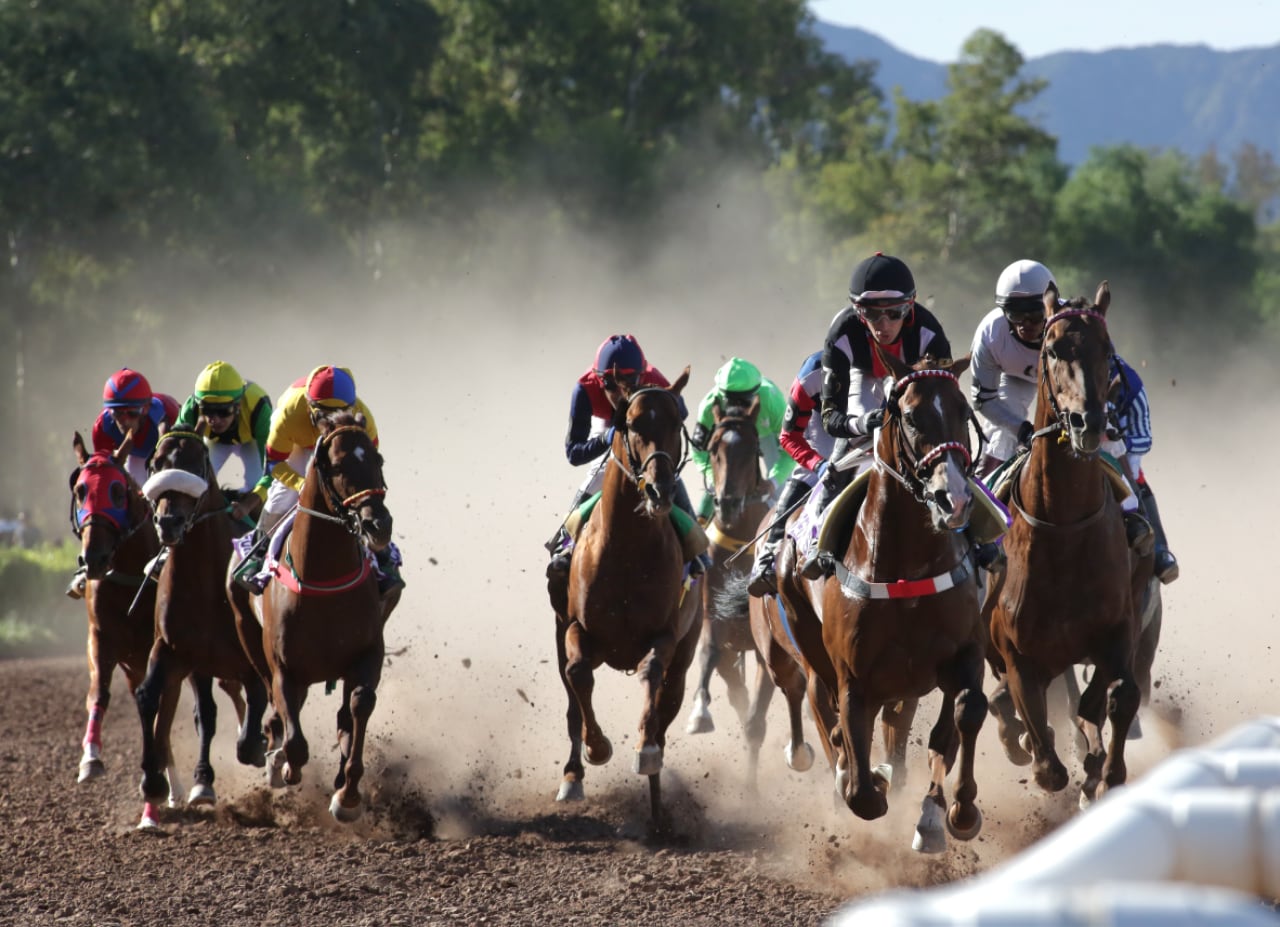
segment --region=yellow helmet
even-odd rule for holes
[[[204,368],[196,380],[195,389],[195,396],[198,402],[229,403],[239,401],[245,389],[245,382],[233,366],[223,361],[215,361]]]

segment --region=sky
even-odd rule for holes
[[[899,0],[887,3],[870,3],[863,0],[810,0],[809,6],[816,17],[830,23],[861,28],[916,57],[944,63],[955,61],[962,43],[979,27],[997,30],[1028,59],[1059,51],[1090,50],[1158,44],[1206,44],[1219,51],[1280,45],[1280,0],[1216,0],[1211,5],[1212,15],[1207,15],[1203,0],[1080,0],[1049,6],[1027,0],[925,0]]]

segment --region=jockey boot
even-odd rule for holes
[[[855,474],[854,468],[844,471],[836,470],[832,465],[824,471],[821,481],[814,490],[817,494],[816,509],[819,518],[832,501],[849,485]],[[805,579],[814,580],[833,575],[835,570],[835,559],[831,552],[820,549],[816,538],[811,546],[801,570],[801,574]]]
[[[375,552],[375,559],[379,573],[378,586],[380,597],[384,598],[394,590],[403,589],[406,585],[402,577],[392,544],[380,550]]]
[[[1180,572],[1177,560],[1169,548],[1156,501],[1152,490],[1144,480],[1139,486],[1139,500],[1155,535],[1154,545],[1155,555],[1154,573],[1164,585],[1170,583],[1178,578]]]
[[[777,577],[775,568],[776,548],[774,543],[766,541],[760,543],[758,555],[748,580],[748,594],[759,597],[777,593]]]
[[[573,539],[562,527],[560,546],[553,551],[553,555],[546,568],[546,575],[549,580],[558,576],[567,576],[575,544]]]
[[[997,573],[1003,570],[1007,562],[1004,556],[1004,549],[1002,544],[997,541],[984,543],[974,544],[973,551],[976,564],[990,573]]]
[[[255,595],[260,595],[265,587],[265,582],[256,578],[263,570],[265,563],[267,541],[260,531],[249,552],[244,558],[234,569],[232,573],[232,581],[237,585]]]
[[[774,507],[774,519],[770,525],[766,539],[758,544],[756,561],[749,577],[748,593],[760,597],[777,592],[776,557],[779,546],[785,535],[787,515],[812,489],[804,480],[790,478],[783,484]]]
[[[1154,543],[1154,533],[1151,525],[1143,514],[1139,510],[1123,512],[1127,539],[1129,547],[1140,557],[1148,555],[1152,552]]]
[[[712,560],[710,554],[706,551],[704,551],[689,561],[689,576],[692,578],[699,577],[705,574],[712,566]]]
[[[87,570],[83,563],[78,566],[77,570],[66,588],[65,593],[69,598],[76,599],[81,599],[85,596],[87,584]]]

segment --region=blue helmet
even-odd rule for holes
[[[602,374],[608,372],[621,375],[640,375],[646,366],[643,352],[632,335],[614,335],[601,344],[597,352],[594,367],[595,371]]]

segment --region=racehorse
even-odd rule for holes
[[[608,762],[614,752],[596,717],[592,701],[594,670],[603,664],[638,675],[645,695],[633,771],[649,778],[652,831],[659,833],[668,830],[661,806],[660,774],[667,729],[681,708],[687,672],[697,643],[702,598],[686,586],[683,546],[669,520],[687,439],[678,395],[689,380],[688,367],[669,389],[647,387],[625,392],[612,417],[615,431],[600,497],[574,548],[568,576],[549,579],[548,590],[555,613],[558,665],[568,700],[567,725],[571,748],[556,800],[583,800],[584,759],[595,766]]]
[[[169,796],[170,786],[163,772],[163,760],[170,753],[169,735],[182,681],[189,673],[242,685],[248,706],[237,740],[237,758],[242,764],[265,765],[265,742],[259,730],[266,705],[266,690],[241,646],[222,582],[231,553],[232,524],[201,432],[169,431],[160,438],[152,458],[152,475],[142,489],[152,504],[160,541],[168,550],[159,574],[154,619],[155,638],[150,653],[146,676],[135,693],[143,729],[142,793],[147,803],[140,827],[158,827],[153,804]],[[189,804],[215,802],[214,772],[208,756],[216,724],[216,709],[209,686],[198,694],[196,716],[201,748]]]
[[[968,432],[972,415],[957,378],[968,367],[968,357],[944,367],[929,358],[912,367],[882,352],[876,352],[896,380],[887,391],[884,425],[874,440],[875,466],[867,476],[865,497],[834,575],[822,588],[820,642],[810,622],[797,637],[803,655],[835,697],[839,723],[832,735],[838,793],[857,816],[873,820],[888,811],[886,793],[893,770],[870,766],[871,726],[876,714],[887,707],[913,714],[915,700],[936,688],[942,691],[941,713],[929,736],[930,781],[912,848],[928,853],[945,850],[945,830],[962,841],[974,838],[982,827],[973,770],[976,738],[988,710],[982,689],[986,635],[981,624],[969,545],[959,530],[967,526],[973,501],[968,481],[973,471]],[[943,781],[958,757],[960,766],[953,805],[946,807]],[[788,551],[778,582],[796,585],[794,553]],[[885,735],[894,728],[886,717]]]
[[[337,714],[339,765],[329,809],[335,819],[345,824],[359,817],[364,807],[359,785],[364,773],[364,746],[384,660],[383,627],[391,609],[380,597],[373,552],[391,543],[392,518],[386,506],[382,456],[364,426],[363,415],[341,412],[319,420],[320,435],[299,496],[297,512],[272,578],[259,599],[254,599],[227,574],[226,581],[244,648],[270,687],[275,715],[271,725],[270,781],[277,786],[298,784],[309,757],[309,746],[301,727],[301,712],[311,684],[342,679],[342,702]]]
[[[763,738],[764,712],[749,711],[742,657],[755,650],[749,623],[746,578],[751,566],[750,542],[770,504],[773,486],[761,474],[759,438],[756,423],[759,407],[758,395],[748,407],[713,405],[714,426],[706,445],[714,481],[715,511],[706,531],[711,544],[712,563],[702,584],[703,618],[697,660],[698,675],[686,732],[692,734],[714,731],[714,723],[710,711],[710,681],[713,670],[718,671],[727,684],[729,701],[746,727],[749,742],[756,732]],[[765,682],[771,686],[762,663],[757,659],[757,695]],[[766,710],[772,690],[763,696]]]
[[[101,757],[101,728],[110,702],[112,677],[117,664],[124,672],[130,693],[135,694],[145,675],[154,636],[155,585],[145,581],[146,567],[160,549],[149,506],[123,464],[132,444],[129,437],[115,453],[89,453],[79,432],[72,439],[78,465],[71,475],[71,525],[81,544],[80,559],[86,571],[85,601],[88,620],[87,647],[90,681],[86,703],[88,718],[77,782],[88,782],[106,774]],[[174,803],[182,797],[177,772],[170,754],[165,760]],[[211,691],[209,678],[191,676],[190,681],[199,706],[202,691]],[[242,721],[245,707],[238,685],[224,687],[233,702]]]
[[[1043,296],[1047,320],[1041,353],[1035,428],[1030,455],[1013,485],[1010,508],[1015,517],[1004,542],[1007,566],[992,585],[986,600],[992,647],[989,656],[995,673],[1006,678],[1010,700],[992,698],[1002,743],[1013,761],[1026,763],[1028,746],[1035,782],[1050,792],[1067,786],[1069,773],[1055,752],[1053,734],[1047,723],[1046,688],[1051,680],[1082,662],[1093,662],[1095,670],[1079,702],[1076,723],[1087,744],[1082,804],[1126,780],[1124,744],[1142,695],[1134,662],[1141,634],[1139,605],[1152,565],[1132,562],[1122,514],[1099,453],[1104,438],[1112,345],[1105,320],[1111,296],[1106,280],[1098,288],[1093,304],[1080,297],[1060,307],[1058,290],[1051,286]],[[1146,679],[1155,647],[1149,636],[1143,647]],[[1102,745],[1102,726],[1108,717],[1112,723],[1109,747]]]

